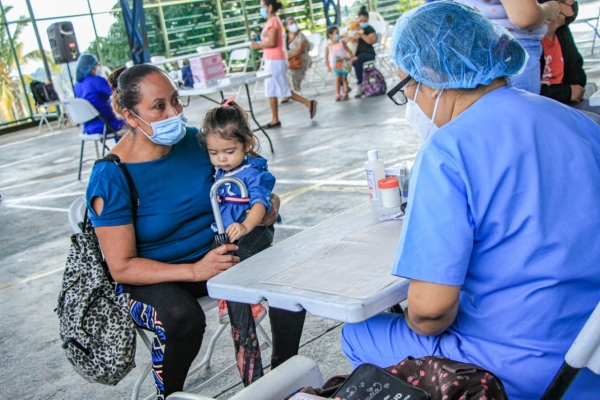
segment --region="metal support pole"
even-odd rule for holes
[[[311,30],[314,30],[315,26],[313,4],[312,0],[308,0],[309,6],[309,12],[311,23]]]
[[[170,45],[167,30],[166,24],[164,16],[163,7],[161,3],[161,0],[158,0],[158,4],[159,14],[161,24],[161,28],[163,36],[163,39],[165,43],[165,50],[166,54],[165,55],[167,58],[170,57]]]
[[[221,30],[221,37],[223,47],[228,45],[223,18],[223,16],[221,4],[221,0],[216,0],[217,9],[219,21],[219,23]]]
[[[252,41],[249,24],[246,6],[246,2],[245,1],[241,1],[242,7],[242,11],[245,23],[246,34],[247,36],[248,41]],[[257,65],[255,57],[255,51],[250,50],[250,54],[251,58],[251,62],[253,66],[253,69],[256,70]]]
[[[52,82],[52,77],[51,73],[42,43],[40,38],[39,33],[30,0],[25,0],[27,5],[30,17],[38,45],[41,55],[42,60],[47,77],[47,82]]]
[[[101,64],[104,64],[103,56],[100,41],[98,35],[93,13],[91,7],[90,0],[87,0],[90,18],[91,18],[93,28],[96,40],[97,47],[98,49],[98,55],[97,55]]]
[[[17,57],[17,55],[7,21],[2,2],[0,0],[0,8],[2,15],[2,21],[6,28],[7,34],[15,62],[18,71],[21,84],[23,91],[24,99],[27,104],[30,114],[30,118],[33,118],[33,112],[27,93],[26,86]]]

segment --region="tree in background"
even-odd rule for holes
[[[24,94],[18,74],[17,64],[22,66],[31,61],[37,62],[42,60],[41,53],[39,49],[23,55],[23,44],[20,40],[20,36],[24,28],[29,24],[25,22],[17,22],[13,24],[15,30],[11,34],[15,51],[14,54],[10,43],[8,28],[6,22],[0,14],[2,20],[0,26],[0,121],[5,122],[12,121],[29,115],[29,108],[26,102],[29,101],[33,107],[33,101],[29,94]],[[23,75],[26,86],[34,79],[31,76]],[[3,9],[5,16],[14,7],[6,5]],[[57,66],[50,62],[49,58],[50,66],[55,71]],[[25,16],[19,16],[20,21],[26,18]]]

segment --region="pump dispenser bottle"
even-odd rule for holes
[[[378,181],[385,178],[385,171],[384,164],[378,157],[378,150],[368,150],[368,160],[365,164],[369,194],[372,206],[382,207],[382,201],[378,186]]]

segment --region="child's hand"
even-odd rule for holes
[[[353,62],[359,59],[358,58],[358,57],[355,56],[351,58],[351,62]]]
[[[240,238],[248,233],[248,230],[243,224],[239,223],[233,223],[226,229],[226,233],[229,238],[230,242],[234,242]]]
[[[330,65],[328,65],[328,72],[332,72],[332,66]]]

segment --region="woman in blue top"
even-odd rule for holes
[[[406,119],[424,140],[413,167],[409,200],[392,274],[409,278],[408,307],[404,315],[383,313],[361,324],[347,324],[342,331],[342,347],[353,366],[368,362],[390,367],[407,356],[438,355],[483,366],[502,379],[509,399],[539,399],[563,362],[565,354],[600,299],[600,244],[597,239],[600,223],[600,127],[582,113],[557,102],[510,87],[505,78],[518,73],[525,66],[525,50],[507,31],[465,6],[450,2],[434,2],[409,11],[397,21],[391,52],[402,81],[388,94],[399,104],[407,104]],[[582,399],[598,398],[600,377],[584,369],[567,394],[567,398]]]
[[[78,62],[76,72],[76,83],[74,87],[74,92],[76,97],[89,101],[98,111],[105,122],[109,125],[115,133],[123,128],[124,123],[115,116],[110,103],[110,99],[113,92],[107,81],[104,77],[95,74],[100,71],[100,65],[95,55],[91,54],[82,54]],[[88,134],[102,134],[105,127],[104,123],[98,117],[84,124],[84,131]]]
[[[213,169],[207,153],[196,141],[198,130],[184,125],[183,108],[175,85],[163,71],[153,66],[144,64],[127,69],[122,68],[115,71],[108,80],[115,89],[112,99],[115,112],[123,118],[130,129],[112,150],[125,163],[140,197],[137,214],[133,216],[129,188],[124,174],[115,163],[99,163],[93,169],[87,189],[87,198],[90,216],[112,276],[131,295],[130,312],[136,324],[154,333],[152,359],[158,399],[164,399],[169,394],[182,389],[189,368],[200,348],[205,327],[205,316],[196,299],[207,295],[206,281],[239,262],[239,258],[225,253],[237,250],[236,245],[224,245],[210,251],[214,235],[210,225],[214,222],[209,196],[210,188],[213,182]],[[305,315],[271,308],[269,312],[273,335],[273,368],[297,353]],[[270,227],[277,218],[278,198],[273,197],[271,210],[261,222]]]

